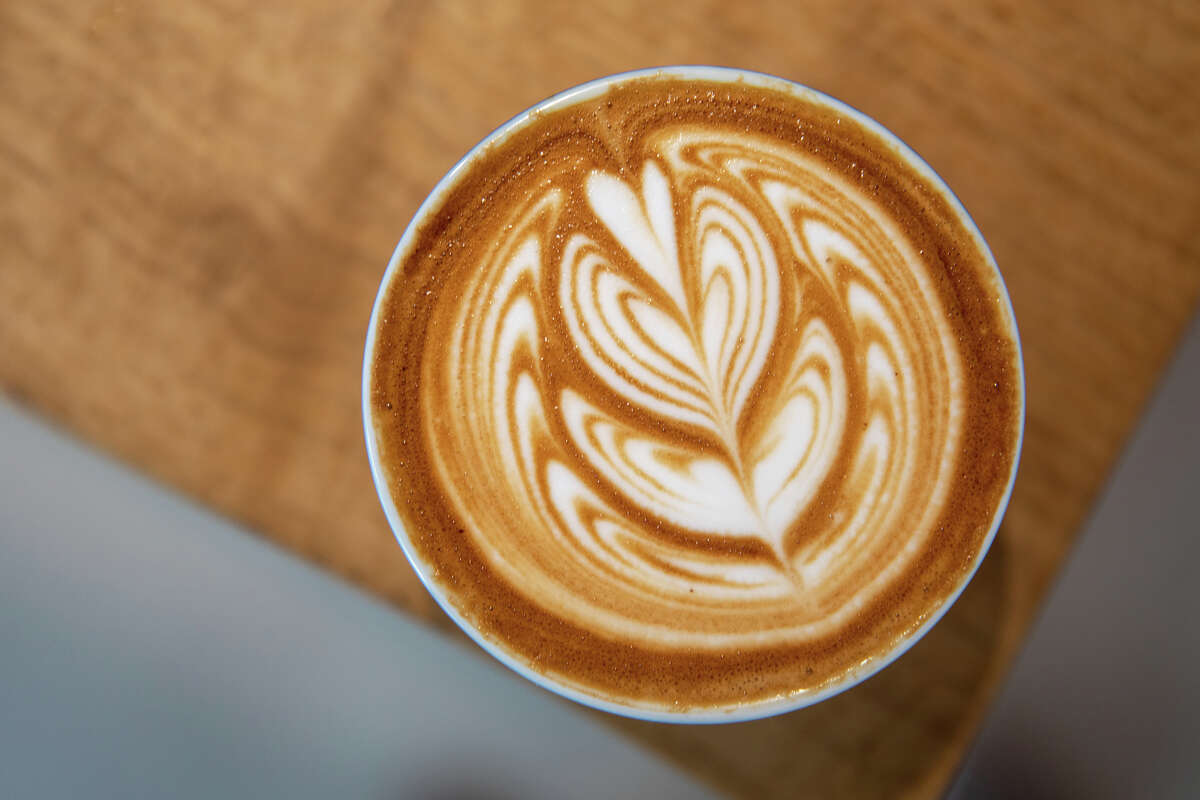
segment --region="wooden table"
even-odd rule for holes
[[[1010,287],[1024,340],[1029,390],[1028,426],[1021,473],[1006,522],[985,567],[947,618],[908,655],[860,688],[813,708],[762,722],[698,729],[603,719],[726,790],[745,796],[935,796],[953,775],[1051,580],[1196,302],[1200,275],[1200,4],[1031,2],[589,3],[290,2],[272,10],[253,0],[199,0],[183,3],[10,0],[0,5],[0,383],[5,393],[137,468],[424,619],[446,626],[396,548],[375,498],[363,450],[359,411],[360,352],[371,301],[393,245],[421,198],[459,155],[506,117],[560,89],[606,73],[665,63],[715,63],[764,70],[818,87],[874,115],[922,153],[957,191],[991,243]]]

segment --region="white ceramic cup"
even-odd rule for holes
[[[703,66],[674,66],[627,72],[601,78],[560,93],[520,113],[484,138],[450,169],[419,208],[401,238],[387,266],[372,313],[365,344],[362,393],[366,447],[376,489],[387,518],[398,541],[421,581],[448,616],[488,653],[530,681],[567,698],[604,711],[648,721],[683,723],[722,723],[764,718],[809,706],[854,687],[895,661],[925,635],[954,603],[974,575],[992,543],[1010,499],[1017,472],[1025,421],[1025,384],[1019,337],[1011,304],[995,261],[979,230],[953,192],[921,157],[883,126],[850,106],[815,90],[781,78],[744,70]],[[446,195],[489,146],[506,139],[540,113],[562,109],[606,93],[612,86],[651,75],[719,82],[742,82],[788,92],[852,119],[878,136],[947,199],[987,260],[1002,290],[1017,356],[1020,406],[1017,448],[1003,498],[995,512],[986,537],[972,565],[958,587],[916,631],[862,669],[819,691],[727,709],[671,711],[648,709],[605,700],[583,692],[533,670],[485,636],[461,615],[430,575],[429,568],[417,554],[389,490],[380,461],[370,396],[370,379],[378,322],[387,288],[396,277],[423,221],[440,207]]]

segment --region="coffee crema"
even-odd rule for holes
[[[945,194],[886,141],[851,115],[798,93],[761,85],[664,77],[636,78],[562,109],[541,112],[475,157],[412,236],[380,301],[368,375],[371,416],[381,470],[423,577],[486,641],[518,663],[580,694],[616,705],[651,710],[732,709],[820,692],[884,659],[942,608],[973,571],[1010,485],[1020,439],[1022,383],[1013,321],[1002,285],[978,236]]]

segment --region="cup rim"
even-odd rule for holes
[[[371,312],[364,349],[362,379],[362,414],[367,454],[374,487],[392,531],[413,570],[438,605],[469,638],[505,666],[542,688],[591,708],[642,721],[688,724],[719,724],[767,718],[808,707],[857,686],[895,662],[925,636],[951,608],[974,577],[992,545],[1006,513],[1018,473],[1026,422],[1026,382],[1022,346],[1010,294],[993,254],[972,217],[950,187],[919,154],[879,122],[851,106],[820,91],[794,81],[761,72],[736,68],[700,65],[674,65],[634,70],[609,75],[574,86],[532,105],[506,121],[468,150],[442,177],[420,205],[406,227],[384,271]],[[1015,347],[1019,406],[1016,446],[1006,486],[975,559],[958,585],[920,626],[886,652],[835,683],[812,692],[728,707],[674,710],[619,703],[565,684],[552,676],[536,672],[496,642],[489,640],[459,612],[428,572],[427,566],[415,551],[391,493],[379,456],[371,398],[371,369],[384,299],[425,219],[435,210],[469,167],[489,147],[508,138],[537,114],[559,110],[599,96],[615,85],[641,79],[658,77],[747,84],[780,90],[842,113],[872,132],[941,193],[973,239],[995,277]]]

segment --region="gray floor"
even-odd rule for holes
[[[0,797],[341,798],[414,798],[705,797],[708,791],[546,694],[334,580],[80,446],[0,401]],[[956,798],[1200,797],[1200,690],[1195,676],[1200,658],[1200,628],[1194,620],[1200,540],[1194,507],[1200,484],[1200,328],[1198,323],[1100,504],[952,795]]]
[[[0,798],[427,798],[706,797],[707,790],[541,690],[337,581],[68,440],[0,401]]]
[[[978,741],[952,794],[951,799],[1038,798],[1200,798],[1200,544],[1200,321],[1195,321],[1083,533]]]

